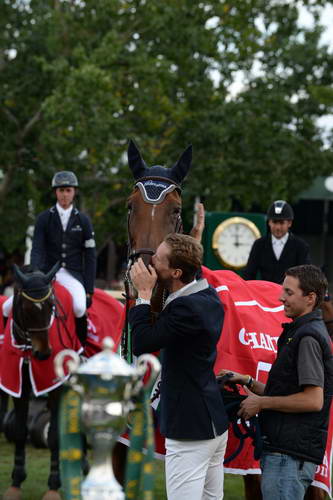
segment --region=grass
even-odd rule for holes
[[[27,461],[26,459],[28,477],[22,485],[23,500],[40,500],[47,489],[47,481],[49,465],[49,452],[45,449],[36,449],[29,445],[27,447]],[[10,479],[13,460],[13,445],[7,442],[1,433],[0,436],[0,499],[4,492],[10,484]],[[225,474],[225,489],[224,500],[240,500],[244,498],[243,491],[243,483],[241,477],[230,474]],[[155,493],[154,500],[166,500],[166,496],[164,482],[164,464],[161,460],[156,460],[156,470]]]

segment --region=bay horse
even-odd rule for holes
[[[192,157],[192,147],[187,148],[178,161],[171,169],[158,165],[147,167],[135,143],[130,141],[128,149],[128,162],[135,181],[134,189],[128,199],[128,231],[129,253],[129,267],[136,258],[141,257],[147,266],[153,254],[166,235],[171,232],[182,232],[181,213],[182,202],[181,197],[181,183],[189,171]],[[260,474],[248,474],[244,477],[245,496],[246,500],[258,500],[262,498],[260,488]],[[114,468],[118,481],[123,480],[121,460],[125,460],[126,452],[125,447],[118,443],[115,450],[118,460],[113,459]],[[163,304],[163,291],[157,288],[152,298],[152,307],[153,313],[159,313]],[[327,494],[321,488],[311,487],[307,493],[306,500],[323,500]],[[333,307],[331,317],[333,319]]]
[[[141,256],[147,266],[156,249],[166,234],[174,232],[182,232],[182,222],[181,213],[182,209],[181,190],[181,184],[186,176],[191,165],[192,157],[192,147],[190,146],[184,151],[171,169],[158,165],[149,168],[142,159],[140,151],[131,139],[128,148],[128,162],[135,181],[133,190],[127,201],[128,216],[127,220],[128,236],[128,270],[125,277],[126,303],[127,308],[135,293],[129,284],[128,272],[132,263]],[[125,465],[127,454],[127,446],[117,441],[113,451],[112,460],[115,476],[120,484],[124,484]],[[151,301],[153,314],[156,314],[162,310],[164,290],[157,284]],[[122,354],[126,359],[130,347],[127,341],[125,328],[122,343]]]
[[[0,365],[1,369],[0,376],[1,388],[13,397],[15,413],[14,434],[15,453],[12,474],[12,483],[3,496],[3,500],[18,500],[22,498],[21,485],[26,478],[25,459],[25,448],[27,436],[27,421],[30,395],[32,391],[37,395],[48,393],[48,405],[51,415],[48,439],[51,456],[50,470],[48,480],[49,491],[44,495],[43,500],[60,500],[61,498],[57,491],[60,487],[59,460],[57,416],[61,386],[65,379],[61,380],[57,379],[53,367],[54,356],[62,349],[71,348],[79,352],[81,348],[78,340],[75,335],[75,324],[72,309],[72,301],[68,291],[59,286],[55,295],[55,286],[52,281],[59,267],[57,264],[46,274],[26,266],[21,271],[16,265],[14,269],[16,285],[15,284],[12,315],[7,322],[4,341],[1,351]]]

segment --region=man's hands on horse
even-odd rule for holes
[[[143,258],[139,258],[132,266],[130,271],[130,275],[131,279],[133,285],[137,291],[139,297],[146,300],[151,300],[152,292],[155,286],[157,279],[157,275],[155,269],[149,264],[147,268],[142,259]]]
[[[190,235],[200,242],[201,242],[202,236],[203,231],[205,226],[205,212],[203,203],[198,203],[196,206],[196,222],[192,229],[190,233]]]

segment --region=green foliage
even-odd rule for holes
[[[319,117],[332,112],[332,55],[320,42],[319,12],[325,1],[303,1],[315,19],[313,28],[300,28],[297,23],[299,2],[267,0],[212,0],[205,2],[186,0],[107,0],[76,2],[65,0],[7,0],[0,3],[0,209],[6,229],[1,242],[7,250],[24,247],[24,233],[30,220],[26,217],[28,200],[32,200],[35,214],[51,204],[50,180],[57,169],[71,169],[79,175],[81,207],[93,218],[99,248],[110,234],[118,241],[126,240],[125,203],[133,182],[124,155],[129,137],[136,140],[148,164],[173,164],[186,145],[192,143],[194,147],[194,164],[184,192],[185,208],[190,215],[194,197],[201,194],[208,210],[227,210],[236,204],[248,210],[254,205],[263,210],[273,198],[284,197],[292,201],[317,175],[331,173],[332,153],[327,144],[325,149],[316,121]],[[229,96],[229,89],[238,71],[243,71],[245,85],[237,95]],[[212,72],[220,78],[214,81]]]

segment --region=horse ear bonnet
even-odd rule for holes
[[[27,267],[21,271],[18,266],[14,264],[14,273],[16,281],[21,287],[24,292],[30,297],[36,299],[40,299],[45,296],[46,296],[50,289],[50,284],[52,279],[59,268],[59,264],[58,263],[46,274],[38,270],[33,270]]]
[[[192,159],[192,146],[190,145],[183,153],[177,162],[172,168],[168,168],[158,165],[148,167],[142,158],[139,150],[135,144],[134,141],[130,140],[128,148],[128,160],[129,166],[132,171],[135,180],[142,180],[146,178],[158,178],[159,180],[164,179],[179,186],[186,176],[190,168]]]

